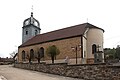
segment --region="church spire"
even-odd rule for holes
[[[33,17],[33,12],[31,12],[31,17]]]
[[[33,15],[33,4],[31,7],[31,13],[30,17],[24,20],[23,25],[23,26],[32,25],[37,26],[35,27],[40,27],[40,25],[39,21],[34,18]]]
[[[31,11],[31,15],[30,20],[30,24],[34,24],[33,13],[33,6],[32,4]]]

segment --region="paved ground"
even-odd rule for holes
[[[0,65],[0,80],[81,80],[79,79],[78,79],[66,77],[55,75],[43,73],[34,71],[27,70],[15,68],[10,65]]]

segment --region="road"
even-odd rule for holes
[[[81,79],[77,79],[73,78],[65,77],[62,76],[49,74],[35,71],[21,69],[12,67],[12,65],[0,65],[0,80],[83,80]]]

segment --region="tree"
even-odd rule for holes
[[[111,49],[110,48],[106,48],[105,50],[104,48],[105,59],[109,59],[107,60],[111,59],[115,59],[116,48],[115,50],[115,48]]]
[[[52,63],[54,63],[54,59],[55,59],[57,55],[59,55],[60,52],[58,48],[54,45],[50,46],[49,46],[46,51],[47,54],[50,58],[51,56]]]
[[[10,58],[13,58],[15,55],[16,54],[14,50],[11,54],[10,52]]]
[[[31,63],[31,59],[30,55],[27,54],[26,59],[30,60],[29,61],[29,63]]]
[[[115,55],[116,51],[114,47],[113,49],[111,49],[109,54],[111,59],[115,59]]]
[[[39,52],[38,52],[36,57],[35,57],[38,61],[39,64],[40,62],[41,57]]]
[[[115,58],[116,58],[120,59],[120,47],[117,47],[116,49]]]
[[[38,63],[40,63],[40,61],[43,57],[44,59],[44,48],[42,47],[39,49],[38,47],[35,55],[36,60],[37,58]]]

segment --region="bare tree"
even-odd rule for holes
[[[26,59],[30,60],[29,61],[29,63],[31,63],[31,59],[30,55],[27,54]]]
[[[10,58],[13,58],[15,56],[16,52],[14,50],[11,54],[10,52]]]

